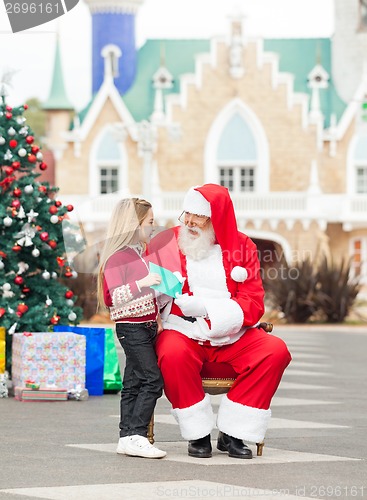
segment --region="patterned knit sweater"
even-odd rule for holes
[[[136,282],[145,277],[150,272],[144,259],[134,247],[126,247],[111,256],[105,264],[103,285],[105,305],[109,308],[111,319],[115,321],[132,322],[140,322],[155,321],[157,317],[158,311],[156,300],[154,296],[154,292],[149,288],[145,288],[140,290]]]

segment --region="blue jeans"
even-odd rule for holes
[[[157,334],[157,322],[147,322],[145,323],[116,323],[116,330],[117,337],[126,355],[126,365],[123,378],[123,388],[121,392],[120,413],[120,437],[137,434],[146,437],[148,426],[158,398],[162,396],[163,386],[163,379],[157,364],[157,360],[154,345]]]

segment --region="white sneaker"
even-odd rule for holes
[[[146,458],[162,458],[166,456],[166,452],[159,449],[152,445],[147,438],[139,435],[132,435],[128,441],[125,446],[125,454],[131,456]]]
[[[131,436],[120,437],[116,451],[119,454],[126,454],[126,445],[130,437]]]

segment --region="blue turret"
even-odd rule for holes
[[[94,94],[99,90],[104,78],[104,60],[101,53],[103,49],[106,45],[116,45],[121,51],[122,55],[118,61],[118,72],[114,79],[115,86],[122,95],[130,88],[135,78],[136,70],[135,22],[135,16],[138,9],[145,0],[86,0],[92,15],[92,93]]]

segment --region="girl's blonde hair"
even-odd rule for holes
[[[123,199],[115,206],[108,226],[104,245],[100,255],[98,270],[97,291],[98,305],[103,308],[105,307],[103,291],[103,274],[105,265],[107,261],[112,255],[126,246],[137,243],[137,232],[152,205],[147,200],[136,198]]]

